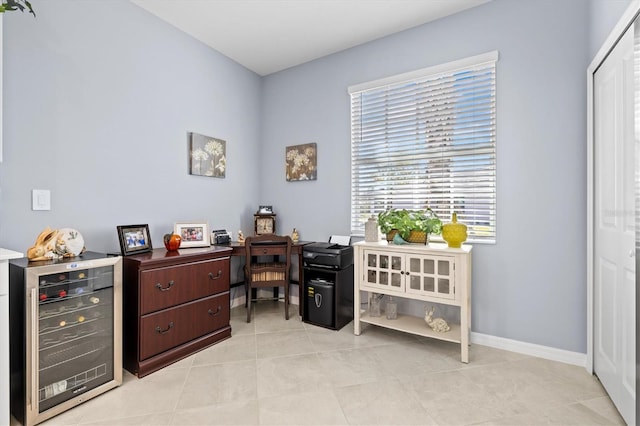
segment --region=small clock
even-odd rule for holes
[[[276,230],[275,220],[276,214],[254,214],[255,234],[256,235],[271,234],[275,234]]]

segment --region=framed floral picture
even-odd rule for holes
[[[317,180],[317,143],[309,143],[305,144],[286,147],[286,181],[302,181]]]
[[[210,244],[209,229],[207,223],[175,223],[174,228],[174,233],[181,236],[181,248],[200,247],[208,247]]]
[[[195,175],[212,177],[225,178],[226,166],[226,141],[192,132],[188,132],[189,146],[189,170],[190,174]]]

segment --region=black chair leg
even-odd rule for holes
[[[247,323],[250,323],[251,313],[251,300],[250,296],[251,292],[248,285],[245,285],[245,295],[246,299],[245,302],[245,306],[247,310]]]
[[[288,320],[289,320],[289,301],[290,303],[289,296],[289,285],[287,284],[286,283],[284,287],[285,299],[285,319]]]

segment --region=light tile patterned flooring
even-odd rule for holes
[[[251,323],[247,324],[245,307],[232,308],[232,338],[211,347],[139,380],[126,371],[123,385],[43,423],[47,425],[348,425],[596,425],[624,423],[596,378],[589,375],[583,368],[477,345],[470,346],[470,364],[460,363],[459,345],[368,326],[359,337],[354,335],[351,323],[338,332],[303,323],[297,315],[297,306],[291,306],[291,319],[285,322],[282,302],[259,302]]]

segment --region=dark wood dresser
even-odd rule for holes
[[[231,336],[230,317],[230,257],[232,248],[214,246],[212,247],[182,249],[176,252],[168,252],[164,249],[156,249],[151,252],[123,257],[123,366],[140,378]]]

